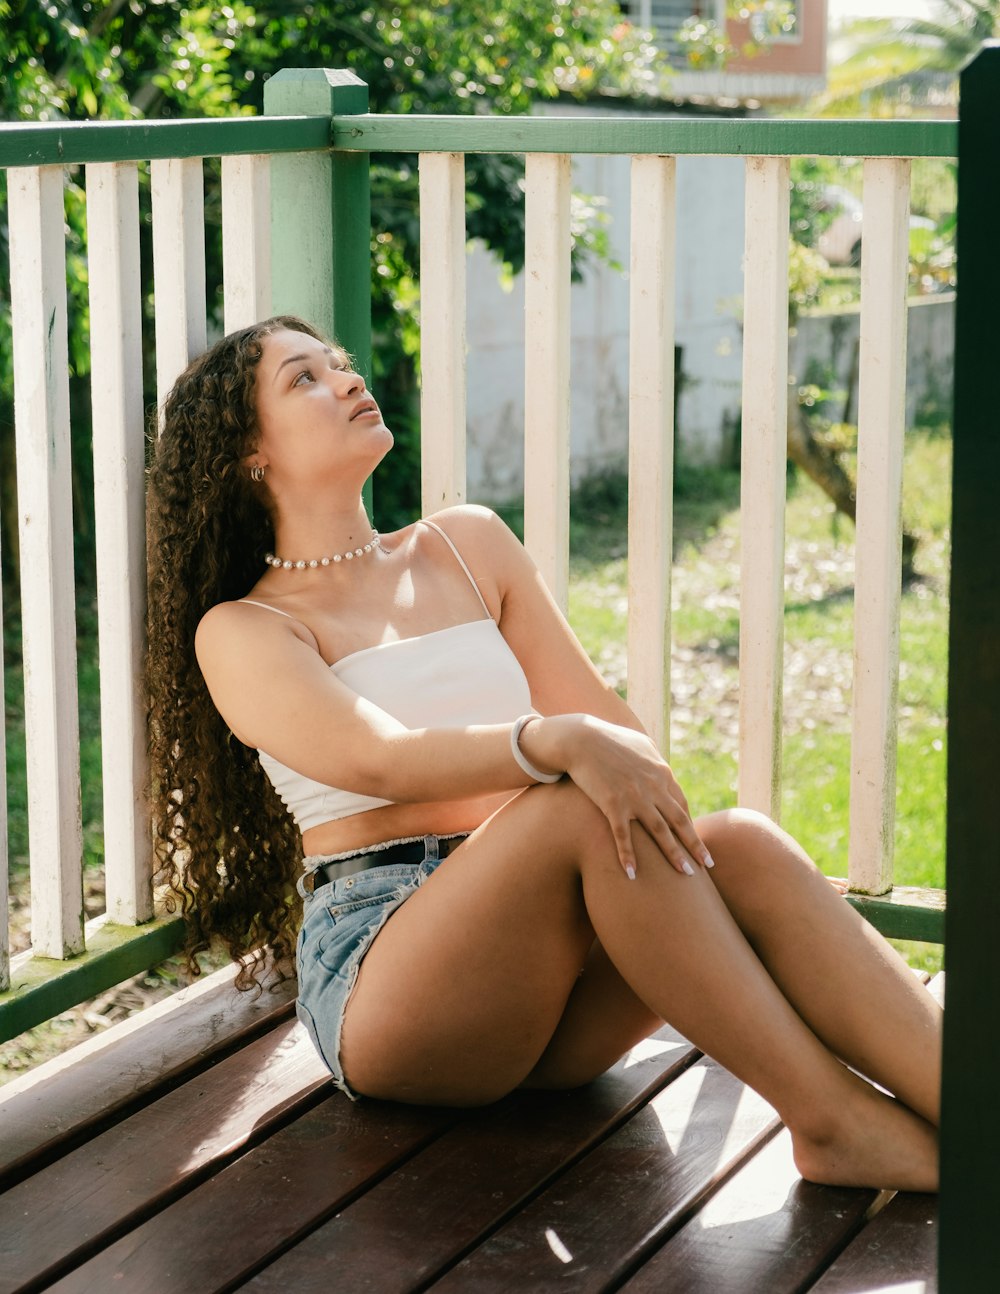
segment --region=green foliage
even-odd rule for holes
[[[831,48],[831,62],[827,88],[814,105],[818,114],[836,116],[910,116],[913,112],[914,93],[928,74],[944,74],[944,83],[966,63],[990,37],[1000,35],[1000,0],[938,0],[934,19],[878,18],[851,22],[837,34]],[[952,83],[952,101],[958,100]]]
[[[794,4],[789,0],[727,0],[726,15],[728,19],[748,24],[749,38],[737,47],[731,41],[724,26],[696,13],[684,20],[674,37],[685,52],[688,65],[699,71],[721,69],[735,56],[754,57],[767,49],[775,39],[794,30],[796,19]]]
[[[704,71],[724,68],[734,51],[723,30],[715,21],[692,15],[683,21],[676,33],[676,40],[684,52],[688,64],[695,70]]]
[[[789,323],[793,326],[801,310],[820,305],[826,275],[830,267],[823,257],[809,246],[804,246],[792,238],[789,253]]]
[[[910,230],[910,280],[912,289],[921,293],[953,289],[957,280],[957,258],[953,232],[954,223],[952,218],[948,218],[934,229],[921,227]]]
[[[791,232],[795,241],[803,247],[814,248],[818,237],[829,228],[834,218],[834,211],[823,199],[824,188],[844,183],[843,169],[839,158],[816,157],[800,157],[791,160],[790,219]]]

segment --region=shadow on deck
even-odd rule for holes
[[[485,1110],[455,1111],[349,1101],[333,1089],[293,1011],[294,985],[282,984],[255,1002],[235,993],[225,970],[0,1091],[0,1293],[35,1290],[206,1294],[210,1291],[377,1291],[609,1290],[760,1294],[813,1290],[834,1294],[903,1286],[911,1293],[936,1291],[937,1198],[804,1184],[792,1164],[789,1138],[769,1105],[667,1027],[591,1086],[568,1094],[519,1093]]]

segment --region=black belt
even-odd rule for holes
[[[424,861],[426,852],[425,842],[422,838],[418,840],[402,842],[363,854],[353,855],[323,864],[314,869],[314,889],[338,879],[340,874],[336,869],[345,863],[350,863],[352,873],[374,867],[393,865],[419,864]],[[467,834],[438,838],[438,857],[445,858],[466,839]]]

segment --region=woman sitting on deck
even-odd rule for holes
[[[454,1106],[492,1102],[518,1086],[568,1088],[595,1078],[665,1020],[762,1094],[790,1128],[799,1172],[814,1182],[936,1190],[941,1011],[886,942],[850,908],[791,838],[761,814],[735,809],[692,819],[677,779],[624,702],[603,682],[556,608],[525,550],[496,516],[478,507],[454,507],[383,537],[371,528],[360,490],[394,439],[349,357],[300,320],[281,317],[227,336],[187,369],[168,398],[150,480],[150,691],[154,817],[160,865],[188,908],[192,953],[218,935],[243,963],[238,983],[249,989],[268,945],[280,959],[290,953],[304,898],[298,942],[299,1014],[339,1086],[348,1094]]]

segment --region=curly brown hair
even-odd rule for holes
[[[243,461],[256,447],[258,432],[255,401],[256,370],[265,336],[284,328],[326,340],[304,320],[282,315],[228,335],[188,366],[165,401],[161,432],[155,439],[147,499],[149,599],[146,671],[151,804],[157,880],[167,883],[186,918],[188,968],[197,975],[195,956],[218,938],[240,965],[236,986],[249,990],[259,981],[269,948],[279,966],[291,955],[300,912],[293,882],[303,855],[298,830],[261,768],[257,754],[233,736],[213,704],[196,660],[193,641],[200,619],[213,605],[245,596],[259,578],[274,534],[264,488],[252,482]]]

